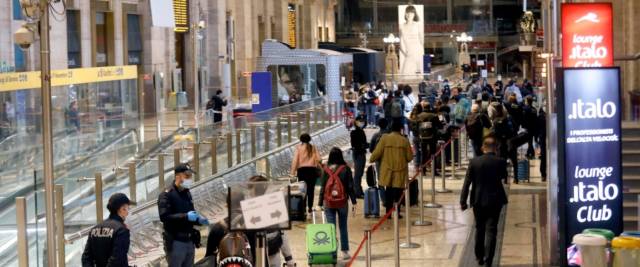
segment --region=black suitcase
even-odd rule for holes
[[[289,200],[289,210],[290,220],[295,221],[305,221],[306,219],[306,208],[305,210],[306,202],[306,196],[304,195],[295,195],[291,194]]]
[[[377,185],[376,180],[377,182],[377,173],[373,164],[371,164],[366,168],[366,172],[365,174],[366,178],[366,182],[369,188],[370,187],[376,187]]]

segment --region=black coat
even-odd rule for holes
[[[507,197],[501,181],[507,179],[507,161],[499,157],[494,153],[488,153],[470,160],[460,198],[460,204],[467,204],[467,198],[470,197],[470,206],[483,207],[499,207],[507,203]],[[469,197],[469,187],[471,187],[471,193]]]
[[[363,129],[356,127],[355,129],[350,132],[350,136],[351,144],[353,151],[354,154],[365,154],[369,146],[366,139],[366,135]]]
[[[128,267],[128,260],[127,255],[130,243],[130,234],[129,229],[125,226],[122,218],[116,215],[111,214],[108,219],[91,229],[87,241],[82,257],[82,267]]]
[[[174,180],[159,196],[158,201],[159,217],[163,224],[165,234],[167,234],[172,238],[179,241],[186,242],[190,241],[194,232],[193,226],[198,224],[187,220],[187,212],[195,210],[191,195],[189,189],[178,189]]]

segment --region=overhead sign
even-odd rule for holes
[[[613,66],[613,30],[612,25],[613,15],[611,3],[564,3],[562,7],[562,57],[563,67],[606,67]]]
[[[173,5],[175,21],[175,25],[174,32],[189,32],[189,21],[188,0],[173,0]]]
[[[133,65],[129,66],[122,66],[104,67],[58,70],[51,70],[51,86],[60,86],[76,84],[93,83],[120,80],[133,79],[137,79],[137,67]],[[5,91],[9,91],[40,88],[41,84],[40,75],[40,71],[32,72],[0,73],[0,92]]]
[[[289,219],[287,205],[284,198],[284,194],[279,191],[275,192],[248,199],[240,201],[240,204],[245,224],[247,229],[263,229],[271,227],[278,224],[287,223]]]
[[[563,71],[564,77],[560,111],[561,121],[564,127],[560,136],[565,135],[562,141],[564,149],[564,160],[562,164],[560,185],[564,184],[564,197],[559,198],[560,206],[564,205],[564,235],[565,245],[569,245],[573,236],[587,228],[602,228],[612,230],[616,235],[622,232],[622,191],[620,89],[619,68],[584,68],[576,69],[570,68]]]

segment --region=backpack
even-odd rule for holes
[[[393,100],[390,107],[390,114],[392,118],[401,118],[404,114],[403,110],[402,105],[401,99],[397,99],[397,98]]]
[[[436,137],[437,130],[433,124],[434,117],[436,117],[436,115],[432,113],[429,113],[429,114],[426,119],[425,119],[417,125],[419,136],[422,139],[432,139]]]
[[[219,246],[219,250],[218,254],[220,259],[219,266],[225,266],[229,264],[236,263],[236,265],[241,258],[242,264],[237,266],[250,267],[253,259],[250,244],[245,234],[241,232],[228,232],[220,242]]]
[[[474,115],[470,116],[466,123],[466,130],[469,136],[473,138],[482,137],[483,133],[483,127],[482,122],[480,116],[480,114],[472,114]]]
[[[329,177],[324,189],[324,193],[323,198],[326,208],[340,208],[344,207],[347,203],[347,196],[345,188],[339,176],[339,175],[344,169],[346,165],[340,165],[334,172],[329,168],[325,166],[324,169]]]
[[[458,102],[455,107],[454,112],[455,123],[462,123],[464,120],[466,116],[466,109],[462,103],[463,102]]]
[[[494,121],[493,126],[492,132],[499,138],[506,139],[512,137],[514,126],[513,128],[513,123],[510,117],[508,115],[507,117],[500,119]]]
[[[266,234],[267,245],[268,255],[273,255],[279,252],[283,244],[282,232],[280,231],[274,231]]]

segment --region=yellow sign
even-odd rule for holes
[[[186,32],[189,30],[188,5],[188,0],[173,0],[174,14],[175,22],[175,26],[174,31],[177,32]]]
[[[52,86],[61,86],[75,84],[91,83],[131,79],[137,79],[137,66],[122,66],[102,67],[77,69],[55,70],[51,72],[51,82]],[[0,73],[0,92],[7,91],[30,89],[40,88],[41,84],[39,71],[27,72]]]
[[[288,42],[290,46],[295,48],[297,46],[296,39],[296,30],[297,20],[296,15],[295,6],[291,5],[290,4],[287,16],[288,26],[289,39]]]

